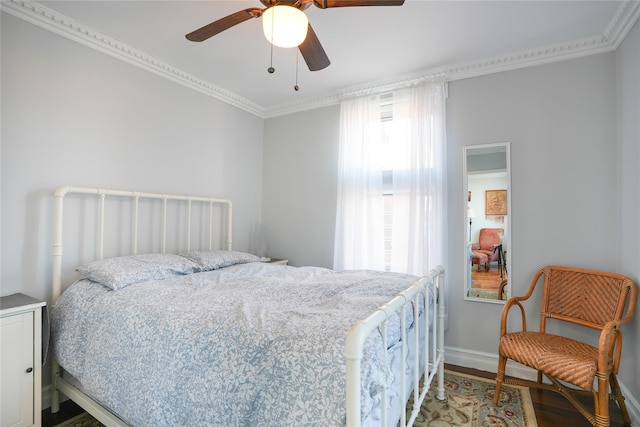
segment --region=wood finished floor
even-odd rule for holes
[[[563,396],[553,392],[536,390],[532,389],[530,392],[535,411],[536,416],[539,427],[590,427],[591,425]],[[50,409],[43,410],[42,417],[42,427],[52,427],[59,423],[76,415],[83,411],[75,403],[68,401],[61,404],[61,411],[56,414],[51,414]],[[495,373],[483,371],[446,364],[446,368],[454,371],[491,379],[495,378]],[[611,423],[611,427],[623,427],[621,411],[612,403],[610,409]],[[587,407],[592,407],[593,403],[586,400]]]
[[[50,408],[47,408],[42,411],[42,427],[52,427],[81,413],[84,412],[83,409],[76,404],[72,400],[68,400],[60,403],[60,411],[52,415]]]
[[[477,265],[473,266],[471,271],[472,283],[472,288],[497,291],[498,288],[502,280],[500,277],[500,271],[495,264],[491,266],[489,271],[485,271],[484,267],[479,269]]]

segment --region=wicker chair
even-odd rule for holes
[[[630,419],[616,376],[618,371],[621,352],[622,338],[620,327],[633,317],[637,301],[637,285],[626,276],[598,271],[556,266],[549,266],[537,271],[525,296],[509,298],[503,309],[500,328],[499,359],[494,402],[498,404],[502,383],[522,385],[550,390],[561,393],[596,427],[609,426],[609,396],[617,401],[626,427],[630,425]],[[569,338],[551,334],[546,332],[548,319],[572,323],[600,331],[597,347]],[[531,297],[541,277],[544,277],[539,332],[526,330],[526,312],[522,302]],[[505,368],[508,358],[538,370],[537,382],[509,377],[505,379]],[[506,333],[509,310],[518,305],[521,315],[522,331]],[[590,411],[575,398],[579,393],[594,397],[594,412]],[[552,384],[541,382],[543,374]],[[593,386],[597,377],[597,387]]]

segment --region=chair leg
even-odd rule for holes
[[[631,422],[629,414],[626,407],[624,395],[623,397],[616,375],[612,372],[610,375],[609,380],[611,386],[611,390],[613,397],[616,401],[621,411],[623,417],[624,427],[631,427]]]
[[[609,408],[609,386],[608,375],[605,373],[597,372],[596,377],[597,377],[598,389],[595,395],[595,415],[596,427],[610,427]]]
[[[496,384],[494,400],[494,404],[498,405],[500,395],[501,387],[504,380],[505,370],[507,359],[504,355],[499,355],[499,360],[497,373],[496,380]]]

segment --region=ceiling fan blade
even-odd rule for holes
[[[309,24],[306,38],[298,47],[307,64],[310,71],[316,71],[324,69],[330,65],[330,61],[310,24]]]
[[[340,7],[365,6],[400,6],[404,4],[404,0],[313,0],[314,5],[322,9]]]
[[[186,35],[186,38],[191,41],[200,42],[205,40],[217,34],[249,19],[253,18],[257,18],[261,16],[264,10],[260,8],[247,8],[249,9],[242,10],[227,16],[200,28]]]

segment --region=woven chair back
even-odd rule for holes
[[[541,323],[541,330],[544,330],[545,318],[554,318],[600,330],[608,321],[621,319],[624,313],[625,305],[633,283],[630,279],[622,275],[591,270],[585,270],[572,268],[551,266],[545,268],[545,276]]]

